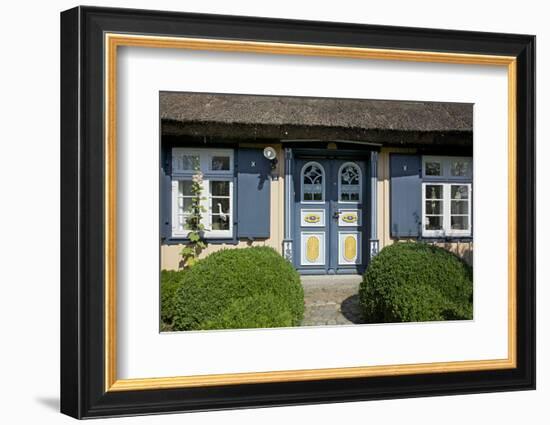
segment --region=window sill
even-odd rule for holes
[[[448,235],[444,236],[423,236],[419,238],[419,240],[424,241],[447,242],[472,242],[473,240],[473,236],[469,235]]]
[[[208,244],[228,244],[235,245],[238,243],[237,239],[233,236],[229,236],[225,237],[221,237],[203,238],[204,242]],[[161,238],[161,245],[183,245],[190,242],[189,238],[183,237],[174,236],[169,238]]]

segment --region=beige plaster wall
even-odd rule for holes
[[[201,253],[200,258],[202,258],[213,252],[226,248],[238,248],[252,246],[270,246],[282,254],[282,243],[284,236],[284,153],[281,144],[264,144],[245,143],[238,145],[242,147],[252,147],[263,148],[267,146],[271,146],[275,148],[277,152],[278,163],[273,175],[279,175],[278,180],[271,180],[271,217],[270,238],[263,240],[251,241],[243,240],[239,241],[237,245],[229,244],[209,244],[207,248]],[[182,267],[180,252],[185,245],[179,244],[177,245],[161,245],[161,269],[176,270]],[[250,208],[254,208],[253,204]]]

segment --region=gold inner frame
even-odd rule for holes
[[[105,391],[119,391],[226,385],[364,377],[491,370],[515,368],[517,364],[516,341],[517,336],[516,309],[516,258],[517,253],[516,216],[516,89],[517,81],[515,56],[504,56],[417,51],[297,44],[152,36],[106,33],[104,41],[105,51],[105,188]],[[116,318],[116,207],[116,142],[117,50],[119,46],[239,52],[384,60],[502,66],[507,67],[508,77],[508,355],[506,359],[463,361],[352,367],[239,373],[129,379],[117,379],[116,366],[117,359]]]

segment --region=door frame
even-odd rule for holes
[[[298,247],[294,245],[301,242],[299,237],[300,226],[294,222],[297,215],[297,207],[295,187],[295,180],[301,172],[301,167],[296,166],[297,160],[307,161],[334,160],[365,161],[365,174],[363,178],[364,190],[363,209],[366,205],[367,211],[362,216],[367,222],[361,234],[362,265],[358,267],[337,267],[334,274],[362,274],[368,265],[372,256],[377,253],[378,245],[376,224],[377,218],[377,207],[376,203],[377,191],[377,163],[378,149],[369,146],[362,149],[329,149],[307,148],[285,148],[285,235],[283,246],[284,257],[291,261],[300,274],[315,274],[324,275],[328,274],[330,261],[329,257],[325,252],[326,258],[325,265],[318,268],[309,267],[305,268],[302,266]],[[327,226],[325,238],[325,248],[329,253],[335,241],[331,241],[334,232]],[[329,200],[325,199],[328,204],[329,215],[327,215],[326,220],[331,220],[330,214],[331,208]],[[325,191],[328,181],[324,181]],[[314,203],[311,208],[315,208]]]

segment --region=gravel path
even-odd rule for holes
[[[304,289],[305,301],[305,313],[301,326],[340,325],[345,325],[362,323],[362,318],[359,306],[358,291],[361,280],[361,276],[357,275],[332,275],[328,276],[302,276],[301,278]]]

